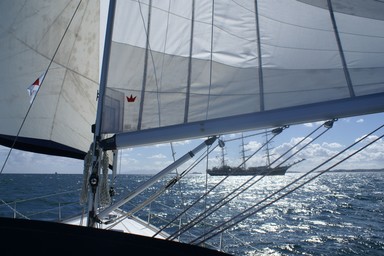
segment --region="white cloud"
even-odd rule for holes
[[[163,154],[159,153],[161,154],[158,154],[147,157],[147,159],[166,159],[167,157]]]
[[[245,150],[251,150],[255,151],[259,149],[262,145],[260,142],[256,141],[251,141],[244,146]]]
[[[371,142],[378,138],[378,136],[374,135],[367,136],[367,134],[364,135],[355,139],[355,142],[358,142],[356,141],[362,140],[367,143]],[[382,141],[381,139],[380,141]]]
[[[322,145],[324,148],[335,149],[339,149],[344,147],[344,146],[336,142],[330,142],[332,143],[324,142],[323,141]]]

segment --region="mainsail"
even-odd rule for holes
[[[105,148],[115,148],[220,134],[236,131],[270,127],[281,125],[380,112],[384,109],[384,4],[376,1],[300,1],[294,0],[222,1],[118,1],[113,32],[111,55],[103,118],[103,132],[117,135],[106,142]]]
[[[7,146],[12,146],[15,141],[14,147],[35,152],[79,158],[83,158],[92,141],[91,126],[95,119],[96,103],[99,75],[99,1],[42,1],[38,0],[28,1],[9,1],[0,1],[0,8],[2,12],[0,26],[0,78],[3,84],[0,96],[0,143]],[[37,96],[31,106],[27,88],[44,73],[46,73]],[[31,108],[26,118],[29,107]]]

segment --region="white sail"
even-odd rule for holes
[[[22,124],[30,105],[30,99],[26,89],[38,78],[45,73],[45,77],[17,139],[14,147],[37,152],[83,158],[92,141],[91,124],[95,122],[96,98],[99,76],[99,1],[56,1],[52,2],[39,0],[26,1],[10,0],[0,2],[0,9],[3,10],[0,19],[0,78],[3,83],[0,98],[0,136],[1,144],[11,146]]]
[[[384,5],[375,1],[307,1],[285,0],[233,1],[118,1],[115,20],[103,123],[103,132],[108,133],[118,133],[112,143],[111,148],[137,145],[251,129],[331,118],[379,112],[384,109]]]
[[[112,147],[128,146],[207,136],[216,134],[331,118],[380,112],[384,109],[384,88],[382,75],[384,71],[384,6],[376,1],[321,1],[297,0],[221,1],[149,1],[118,1],[113,34],[111,55],[102,124],[103,133],[118,133]],[[82,157],[92,140],[90,125],[94,122],[99,74],[99,1],[62,1],[53,5],[47,1],[1,1],[1,8],[6,11],[1,18],[1,79],[5,85],[0,96],[1,144],[11,146],[30,104],[25,89],[46,71],[45,79],[17,140],[16,147],[44,153],[68,155],[68,149],[74,157]],[[51,66],[50,61],[56,55]]]

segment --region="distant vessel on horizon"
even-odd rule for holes
[[[296,164],[305,160],[306,159],[302,159],[288,165],[272,167],[271,166],[269,147],[269,142],[266,134],[266,154],[267,162],[265,166],[261,166],[251,167],[246,168],[245,163],[245,158],[244,141],[242,136],[242,142],[241,147],[242,145],[243,164],[238,167],[232,167],[225,164],[223,150],[222,153],[222,163],[221,167],[214,167],[211,169],[207,169],[207,173],[212,176],[247,176],[254,175],[252,176],[261,175],[271,176],[276,175],[285,175],[286,171],[292,166]]]
[[[267,166],[250,167],[246,169],[245,168],[237,167],[232,167],[225,165],[220,167],[215,167],[211,169],[207,170],[207,173],[212,176],[227,176],[225,175],[234,176],[259,175],[285,175],[286,172],[290,166],[284,166],[272,168]]]

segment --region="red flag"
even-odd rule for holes
[[[30,103],[32,103],[37,93],[44,78],[45,74],[45,73],[38,78],[37,78],[35,82],[30,85],[27,89],[28,92],[30,97]]]

